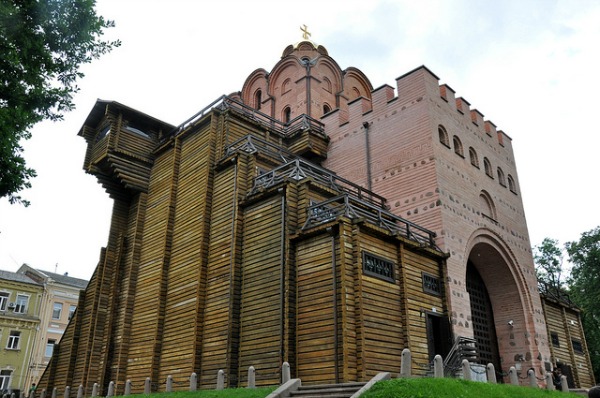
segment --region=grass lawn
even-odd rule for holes
[[[360,398],[543,398],[554,398],[581,397],[581,395],[528,387],[467,381],[460,379],[442,378],[438,379],[430,378],[414,378],[410,379],[394,379],[377,383]]]

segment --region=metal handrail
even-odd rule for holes
[[[381,227],[387,228],[390,232],[395,233],[417,242],[422,245],[428,246],[439,250],[435,244],[435,233],[396,215],[371,203],[352,196],[348,192],[344,194],[328,199],[308,207],[307,212],[307,220],[302,228],[303,230],[332,220],[342,215],[352,218],[363,218]]]

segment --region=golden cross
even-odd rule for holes
[[[303,32],[302,35],[302,36],[304,40],[308,40],[311,35],[311,34],[308,30],[307,26],[304,23],[303,27],[300,27],[301,31]]]

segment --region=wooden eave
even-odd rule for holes
[[[84,136],[84,128],[87,126],[97,126],[101,121],[103,117],[111,112],[118,114],[122,114],[127,120],[142,120],[143,123],[152,126],[157,131],[162,131],[167,132],[173,130],[175,126],[160,120],[137,110],[115,101],[98,99],[90,112],[84,122],[78,133],[79,136]]]

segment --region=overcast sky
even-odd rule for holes
[[[24,144],[26,160],[39,173],[31,188],[21,194],[33,204],[27,208],[0,199],[0,269],[15,271],[23,262],[37,268],[87,279],[91,276],[107,240],[112,202],[94,178],[82,170],[86,142],[76,134],[98,98],[117,101],[176,126],[220,96],[240,90],[246,77],[257,68],[272,69],[287,45],[301,41],[300,25],[307,24],[313,41],[324,46],[342,69],[353,66],[365,72],[375,88],[387,83],[395,88],[395,78],[424,64],[447,84],[512,138],[532,246],[549,236],[564,242],[578,239],[581,233],[600,225],[598,163],[600,144],[599,122],[594,119],[600,112],[600,2],[579,0],[454,1],[405,1],[343,0],[267,1],[97,0],[97,13],[116,22],[116,27],[107,31],[106,38],[120,38],[123,46],[82,69],[86,75],[80,82],[81,91],[75,98],[77,108],[60,123],[41,123],[33,129],[33,138]]]

